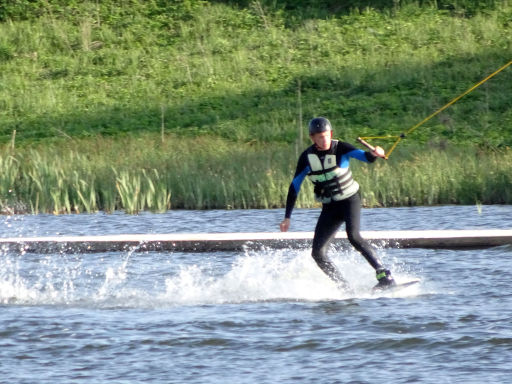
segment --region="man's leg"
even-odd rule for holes
[[[379,281],[378,286],[387,286],[395,284],[393,279],[389,270],[385,269],[376,254],[374,249],[360,234],[360,220],[361,206],[359,193],[358,193],[345,200],[346,206],[344,211],[346,216],[345,216],[347,236],[350,242],[365,258],[368,262],[376,271],[377,280]]]
[[[360,222],[361,206],[359,193],[357,193],[344,201],[345,205],[344,209],[346,225],[347,236],[350,242],[365,258],[372,267],[376,270],[383,267],[378,258],[374,249],[366,240],[364,240],[360,234]]]
[[[324,207],[321,213],[316,226],[313,240],[312,255],[313,258],[319,267],[341,288],[348,288],[348,285],[339,271],[329,258],[328,259],[327,253],[330,243],[343,221],[339,214],[337,216],[335,211]]]

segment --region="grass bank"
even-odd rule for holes
[[[8,0],[0,27],[0,142],[8,142],[14,129],[19,143],[63,137],[87,137],[164,131],[192,137],[207,135],[246,142],[253,140],[265,142],[292,143],[299,137],[298,131],[312,116],[325,115],[348,137],[396,134],[404,131],[511,59],[512,39],[512,6],[506,1],[423,2],[423,7],[415,1],[379,1],[351,2],[345,9],[330,1],[135,1],[100,1],[69,2],[57,0],[38,2]],[[415,132],[413,140],[424,143],[434,137],[495,148],[512,145],[512,101],[509,88],[512,72],[509,68]],[[453,8],[452,4],[474,5],[470,13],[464,8]],[[437,3],[451,6],[437,8]],[[358,3],[370,6],[357,8]]]
[[[275,208],[284,206],[287,191],[296,163],[296,150],[293,145],[273,144],[263,146],[257,143],[241,144],[217,138],[183,139],[170,134],[163,138],[147,135],[136,139],[103,139],[93,140],[75,139],[65,145],[44,145],[14,151],[6,145],[0,157],[0,207],[3,213],[70,213],[125,210],[129,214],[144,210],[162,212],[168,209],[198,209]],[[361,185],[364,206],[397,206],[408,205],[512,203],[512,151],[485,152],[438,148],[425,151],[403,150],[388,161],[380,161],[371,165],[354,162],[354,175]],[[309,183],[305,183],[297,205],[301,207],[315,207]]]
[[[351,142],[358,136],[395,135],[405,131],[511,59],[512,43],[512,6],[506,1],[392,1],[348,1],[345,8],[330,0],[264,1],[164,1],[112,0],[83,2],[11,0],[0,3],[0,146],[0,204],[3,212],[71,212],[163,210],[171,208],[261,208],[282,207],[298,151],[309,143],[304,129],[311,116],[326,115],[332,122],[338,135]],[[355,166],[366,206],[437,204],[511,203],[510,189],[512,130],[511,66],[411,134],[388,161],[371,167]],[[313,206],[310,194],[302,193],[298,206]]]

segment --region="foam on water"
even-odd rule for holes
[[[100,256],[88,255],[21,255],[3,254],[0,269],[0,303],[20,305],[57,305],[102,308],[130,307],[153,308],[182,305],[199,305],[286,300],[303,301],[342,300],[354,298],[370,298],[380,296],[407,296],[420,294],[420,285],[396,292],[372,295],[371,288],[375,281],[374,272],[359,255],[349,251],[337,256],[334,260],[344,274],[352,289],[349,293],[340,291],[333,282],[324,275],[312,260],[309,250],[300,251],[280,250],[263,250],[229,255],[216,262],[207,262],[204,255],[192,254],[187,255],[187,260],[193,257],[194,263],[173,263],[171,273],[163,261],[170,256],[157,253],[146,253],[142,258],[132,253],[115,253]],[[418,277],[399,272],[399,268],[394,268],[397,281],[405,281]]]

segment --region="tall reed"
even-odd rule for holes
[[[416,150],[394,154],[388,163],[379,162],[373,166],[368,167],[358,164],[356,172],[364,188],[364,204],[371,206],[389,206],[455,204],[510,204],[512,200],[512,152],[509,148],[501,151],[488,151],[484,152],[473,148],[453,148],[449,149]]]
[[[286,194],[293,175],[297,159],[294,145],[246,143],[242,144],[216,138],[190,138],[166,135],[163,144],[159,134],[119,139],[98,138],[70,141],[30,148],[18,148],[15,154],[5,151],[0,156],[0,202],[3,213],[26,212],[70,213],[123,210],[129,214],[147,210],[162,212],[171,209],[199,209],[282,208],[285,204]],[[360,184],[364,206],[392,206],[448,204],[512,204],[512,151],[508,149],[495,152],[455,148],[417,149],[402,147],[393,154],[389,161],[378,160],[373,165],[352,161],[353,175]],[[298,207],[316,207],[309,181],[305,181],[297,203]]]

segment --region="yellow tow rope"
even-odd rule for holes
[[[419,127],[438,114],[446,109],[452,105],[460,99],[471,92],[497,74],[505,69],[512,64],[512,60],[500,68],[458,96],[453,99],[445,105],[403,133],[399,135],[395,136],[390,135],[384,136],[375,136],[359,137],[356,139],[371,150],[375,148],[364,140],[381,139],[395,139],[394,143],[388,152],[387,151],[386,159],[388,159],[390,155],[394,150],[400,141]]]

